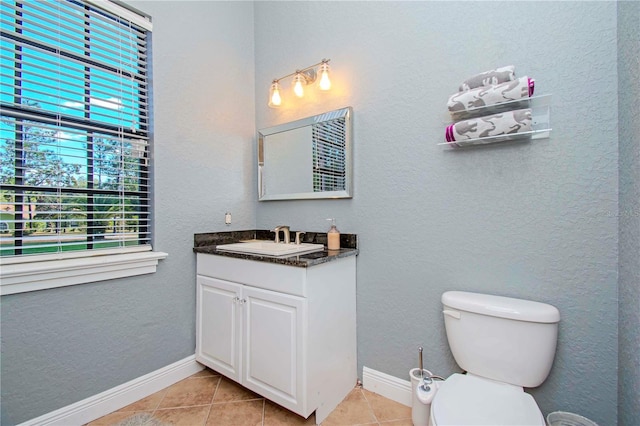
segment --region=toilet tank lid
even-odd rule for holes
[[[560,314],[557,308],[551,305],[544,303],[514,298],[470,292],[458,291],[448,291],[443,294],[441,298],[443,305],[456,309],[496,317],[506,318],[523,321],[546,323],[557,323],[560,319]]]

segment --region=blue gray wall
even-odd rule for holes
[[[259,128],[349,105],[354,107],[355,161],[355,194],[352,200],[259,202],[257,224],[260,229],[286,223],[297,229],[326,230],[325,217],[336,217],[339,230],[358,234],[362,252],[358,258],[358,364],[408,380],[408,370],[417,364],[417,346],[424,345],[426,367],[443,376],[456,371],[443,330],[440,297],[445,290],[456,289],[492,293],[547,302],[558,307],[562,316],[555,364],[547,381],[532,392],[544,413],[557,410],[577,412],[603,425],[616,424],[618,340],[617,272],[618,264],[617,3],[611,2],[255,2],[256,65],[256,123]],[[514,64],[518,75],[535,77],[537,94],[553,94],[551,139],[452,152],[440,146],[448,119],[446,100],[463,79],[478,72],[508,64]],[[266,107],[269,83],[274,78],[325,58],[331,58],[335,91],[291,102],[277,111]],[[594,373],[599,381],[594,392]]]
[[[638,4],[605,2],[296,2],[129,2],[154,17],[154,36],[156,249],[170,253],[154,275],[2,297],[2,425],[19,423],[93,395],[194,354],[195,268],[191,247],[193,233],[291,224],[294,228],[325,231],[327,217],[337,217],[339,229],[359,234],[362,251],[358,259],[358,328],[359,368],[363,365],[406,379],[408,370],[416,365],[416,346],[424,345],[427,367],[444,375],[457,370],[447,346],[440,313],[440,294],[447,289],[473,290],[539,300],[557,305],[562,315],[556,363],[547,382],[533,392],[543,411],[566,410],[580,413],[604,425],[615,424],[619,412],[619,425],[638,425],[639,268],[638,107]],[[257,203],[254,129],[349,105],[355,108],[355,197],[351,200],[271,202]],[[538,93],[553,93],[552,136],[546,140],[453,152],[438,146],[448,119],[444,104],[461,80],[472,74],[504,64],[515,64],[518,74],[536,77]],[[277,111],[266,108],[268,86],[272,79],[325,58],[332,58],[333,91],[311,95]],[[233,225],[223,226],[224,211],[233,212]],[[618,249],[620,281],[619,312],[617,301]],[[599,381],[594,393],[594,373]]]
[[[2,297],[1,319],[2,353],[1,369],[2,413],[1,424],[9,426],[44,414],[107,390],[194,354],[195,346],[195,257],[192,251],[194,232],[255,228],[256,191],[252,174],[254,158],[254,110],[253,3],[177,2],[130,2],[137,8],[153,16],[155,123],[155,248],[170,255],[159,263],[157,274]],[[224,211],[233,212],[233,223],[229,228],[224,225]]]
[[[619,355],[618,425],[623,426],[640,425],[640,86],[638,79],[640,72],[640,3],[633,1],[618,2],[618,10],[619,134],[619,185],[620,189],[619,202]]]

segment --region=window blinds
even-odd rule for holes
[[[345,157],[346,153],[346,125],[345,118],[341,118],[314,124],[312,127],[312,152],[314,168],[313,169],[313,188],[314,192],[336,191],[344,191],[346,188],[346,161]]]
[[[147,43],[150,24],[145,18],[131,19],[132,11],[118,12],[122,7],[109,2],[70,0],[44,2],[35,0],[5,1],[0,3],[1,34],[0,57],[2,67],[0,97],[0,256],[12,256],[73,250],[88,250],[150,244],[149,115],[148,48]],[[107,4],[106,9],[96,5]]]

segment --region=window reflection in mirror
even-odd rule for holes
[[[352,108],[348,107],[288,123],[260,130],[258,134],[258,168],[259,200],[317,199],[324,198],[352,198]]]

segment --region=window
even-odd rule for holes
[[[0,236],[0,256],[5,264],[13,258],[27,259],[31,256],[52,253],[82,256],[144,251],[151,250],[151,224],[149,144],[150,102],[148,39],[151,27],[148,19],[118,5],[103,0],[15,1],[4,0],[0,5],[1,26],[0,155],[0,217],[10,231]]]

